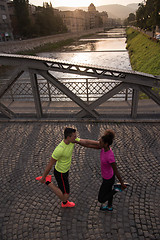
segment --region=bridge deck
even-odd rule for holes
[[[1,230],[0,239],[15,240],[67,240],[93,240],[104,239],[111,240],[115,239],[128,240],[156,240],[160,239],[160,216],[159,212],[160,186],[160,157],[160,123],[108,123],[72,122],[67,125],[77,129],[79,137],[97,140],[106,128],[114,129],[116,133],[116,137],[112,147],[115,155],[118,168],[125,181],[129,182],[132,185],[122,193],[118,193],[114,196],[113,207],[113,212],[99,212],[100,203],[97,200],[101,179],[99,156],[100,150],[89,149],[76,145],[75,148],[70,173],[70,181],[71,191],[70,200],[75,202],[76,206],[74,209],[62,209],[60,205],[60,200],[45,186],[41,185],[35,181],[35,177],[41,175],[55,147],[63,139],[63,131],[66,126],[66,122],[45,122],[41,123],[33,122],[0,123],[0,177],[1,183],[0,200],[0,226]],[[53,170],[51,171],[53,182],[55,182]]]
[[[131,105],[131,101],[107,101],[99,106],[96,110],[103,118],[130,118]],[[60,116],[72,117],[82,109],[78,106],[78,105],[71,101],[72,102],[68,102],[64,101],[66,102],[42,102],[43,115],[47,114],[62,117]],[[140,100],[138,106],[138,116],[143,119],[143,118],[160,119],[160,109],[158,105],[156,103],[149,99],[144,99],[146,100]],[[4,104],[8,107],[14,112],[18,114],[21,114],[25,116],[36,115],[35,105],[33,101],[28,102],[26,101],[16,101],[12,102],[8,101],[4,101]]]

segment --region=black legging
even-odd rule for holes
[[[99,191],[98,197],[98,201],[101,203],[106,203],[104,202],[108,201],[108,206],[112,206],[113,196],[116,192],[113,188],[112,190],[112,186],[114,185],[115,180],[115,176],[113,175],[114,176],[110,179],[103,179],[103,181]]]

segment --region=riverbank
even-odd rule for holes
[[[19,41],[12,41],[4,42],[0,42],[0,52],[3,53],[22,53],[24,54],[33,51],[33,55],[35,53],[35,49],[37,50],[36,48],[44,48],[46,44],[47,45],[55,44],[57,47],[57,44],[60,45],[70,44],[70,42],[85,35],[95,34],[96,32],[100,32],[104,30],[101,28],[95,28],[97,29],[92,29],[81,32],[75,33],[69,33],[59,34],[37,38]]]
[[[129,53],[132,69],[138,71],[155,75],[160,75],[160,41],[158,41],[132,28],[128,28],[126,31],[127,35],[127,49]]]

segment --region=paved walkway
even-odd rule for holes
[[[117,120],[117,119],[121,121],[122,117],[124,119],[132,119],[131,116],[131,108],[132,102],[130,101],[107,101],[98,107],[97,106],[96,110],[100,115],[99,119],[110,119]],[[42,110],[45,117],[49,117],[49,116],[55,119],[60,118],[66,119],[69,118],[75,118],[75,114],[79,112],[82,109],[72,101],[70,102],[64,102],[60,101],[62,102],[42,102]],[[154,102],[150,99],[147,99],[143,100],[139,100],[138,104],[137,119],[145,120],[148,119],[152,119],[159,120],[160,122],[160,106]],[[19,116],[36,116],[36,111],[34,102],[30,101],[15,101],[13,102],[4,100],[2,103]],[[0,118],[2,117],[0,113]]]
[[[74,152],[72,164],[70,172],[71,194],[70,199],[76,202],[76,207],[73,209],[61,209],[59,200],[47,187],[35,181],[35,177],[42,174],[54,148],[60,142],[63,137],[63,130],[67,123],[59,123],[51,122],[30,122],[0,123],[0,178],[1,182],[0,199],[0,239],[3,240],[69,240],[100,240],[104,239],[111,240],[160,240],[160,234],[160,139],[160,123],[87,123],[69,122],[68,126],[77,128],[79,136],[86,138],[98,139],[107,127],[115,130],[116,134],[116,138],[113,147],[119,169],[126,182],[127,180],[132,185],[122,193],[117,193],[114,198],[114,212],[99,212],[100,205],[97,200],[98,191],[101,183],[99,156],[99,150],[93,150],[84,148],[77,145]]]

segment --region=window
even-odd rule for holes
[[[5,10],[5,6],[4,5],[0,5],[0,9],[3,10]]]

